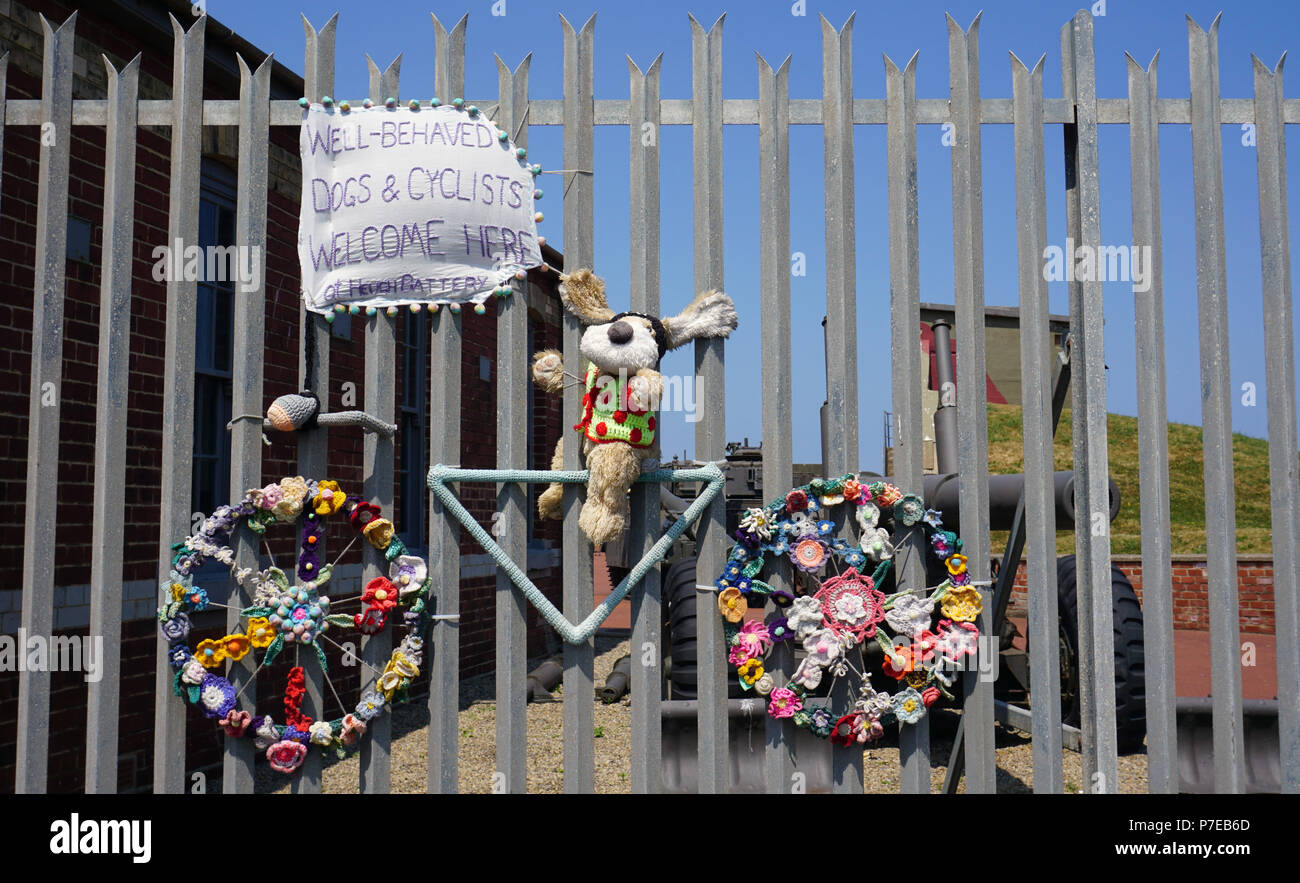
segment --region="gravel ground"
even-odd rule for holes
[[[495,762],[495,711],[493,678],[489,676],[464,682],[461,689],[459,783],[462,793],[491,793]],[[527,705],[527,791],[531,793],[560,793],[563,789],[563,694],[557,689],[555,702]],[[630,793],[630,704],[626,696],[618,703],[607,706],[587,696],[579,699],[594,702],[595,787],[598,793]],[[392,793],[424,793],[426,789],[428,711],[423,701],[397,707],[393,714]],[[999,727],[996,736],[998,793],[1028,793],[1032,791],[1032,747],[1026,734]],[[898,749],[895,741],[879,743],[864,752],[864,789],[866,793],[897,793],[899,786]],[[946,772],[944,764],[950,752],[953,714],[932,724],[931,789],[940,791]],[[359,760],[356,755],[327,765],[321,777],[324,793],[355,793],[358,789]],[[1120,792],[1147,793],[1147,759],[1144,753],[1119,757]],[[597,637],[594,670],[596,686],[602,684],[616,661],[628,652],[628,641]],[[1066,792],[1077,793],[1084,790],[1080,754],[1063,751]],[[288,793],[290,778],[271,771],[266,763],[258,763],[257,791]],[[530,669],[542,660],[531,660]],[[965,791],[964,780],[957,790]]]

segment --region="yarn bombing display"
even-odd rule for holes
[[[909,724],[918,722],[941,696],[950,699],[956,671],[963,660],[977,652],[979,633],[975,621],[982,609],[981,592],[970,583],[960,538],[943,528],[939,511],[926,509],[921,498],[882,481],[864,484],[851,474],[835,480],[817,479],[764,506],[743,512],[733,549],[715,585],[727,640],[729,663],[735,667],[741,686],[768,698],[768,713],[843,746],[876,741],[891,720]],[[906,591],[887,596],[878,588],[891,570],[894,552],[891,527],[927,532],[930,549],[946,566],[947,578],[928,594]],[[862,677],[858,696],[850,710],[834,714],[828,706],[804,703],[830,673],[830,683],[853,670]],[[873,640],[884,652],[882,672],[900,684],[894,693],[875,689],[866,673],[855,670],[849,651]],[[806,654],[786,684],[778,686],[764,662],[775,645],[786,640],[800,645]],[[807,590],[795,595],[774,588],[759,578],[776,556],[787,556]],[[837,537],[838,529],[830,514],[843,504],[862,530],[859,544]],[[786,615],[766,621],[746,617],[751,605],[760,610],[770,598]]]
[[[169,643],[174,692],[217,722],[229,738],[250,738],[278,772],[291,773],[300,768],[311,744],[341,757],[356,748],[369,723],[392,704],[404,702],[422,663],[431,589],[428,567],[423,559],[409,555],[392,522],[373,504],[345,494],[336,481],[292,477],[250,492],[237,504],[218,507],[193,536],[178,544],[158,615],[162,633]],[[226,662],[238,662],[255,650],[264,651],[257,670],[273,662],[287,646],[313,650],[328,684],[328,666],[323,642],[339,646],[326,635],[331,629],[352,628],[368,636],[383,631],[391,614],[400,608],[406,634],[353,711],[333,721],[315,721],[300,710],[307,683],[304,670],[296,664],[289,673],[284,695],[285,724],[238,707],[240,693],[222,673]],[[324,519],[340,514],[389,561],[389,574],[371,580],[360,595],[361,611],[353,614],[338,613],[336,608],[356,598],[334,603],[322,591],[330,580],[335,565],[323,562]],[[237,583],[252,594],[252,605],[239,610],[243,630],[190,646],[191,614],[217,606],[193,579],[196,569],[209,558],[226,565]],[[273,564],[265,570],[238,566],[229,541],[232,532],[240,522],[259,537],[275,524],[297,524],[301,535],[294,579]]]

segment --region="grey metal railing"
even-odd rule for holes
[[[960,407],[961,524],[968,549],[989,548],[980,125],[1013,124],[1021,317],[1022,373],[1034,693],[1034,786],[1039,792],[1063,790],[1056,632],[1047,291],[1039,259],[1047,240],[1044,126],[1065,127],[1067,232],[1079,243],[1100,243],[1099,125],[1130,126],[1133,236],[1155,256],[1153,288],[1136,302],[1150,790],[1176,789],[1166,385],[1162,303],[1158,125],[1192,124],[1207,516],[1217,525],[1208,535],[1216,789],[1243,789],[1242,702],[1238,654],[1221,124],[1255,123],[1257,130],[1275,581],[1283,788],[1300,793],[1300,496],[1286,191],[1285,124],[1300,124],[1300,99],[1283,99],[1281,71],[1254,60],[1255,97],[1225,100],[1218,95],[1217,19],[1207,32],[1189,20],[1191,97],[1157,98],[1155,60],[1145,71],[1130,58],[1127,98],[1097,97],[1091,15],[1081,10],[1061,31],[1063,99],[1044,99],[1041,60],[1030,69],[1011,56],[1012,99],[982,97],[977,18],[967,30],[949,17],[949,97],[916,98],[916,55],[902,69],[885,57],[886,98],[852,97],[853,17],[841,29],[822,19],[822,98],[789,99],[789,58],[775,70],[760,55],[756,100],[722,98],[722,18],[707,29],[691,18],[692,97],[660,98],[660,58],[643,71],[629,58],[630,99],[594,99],[594,16],[577,30],[562,16],[563,98],[530,99],[527,56],[513,71],[499,59],[495,118],[525,145],[530,126],[563,126],[565,265],[594,263],[594,126],[629,126],[632,308],[659,312],[659,141],[639,138],[642,125],[690,125],[694,136],[695,288],[723,288],[723,126],[759,127],[761,301],[764,389],[764,486],[791,485],[790,326],[789,126],[824,127],[828,342],[829,475],[858,468],[854,125],[886,125],[896,477],[920,486],[922,443],[916,126],[951,123],[955,309]],[[269,100],[269,59],[254,72],[240,59],[240,100],[202,100],[205,18],[175,29],[173,98],[137,101],[138,59],[109,75],[106,100],[71,98],[75,14],[57,29],[47,21],[41,99],[0,101],[4,125],[50,125],[55,137],[41,138],[26,507],[34,534],[53,535],[57,472],[60,379],[69,149],[72,125],[106,126],[104,270],[99,361],[92,628],[106,637],[108,676],[90,687],[86,790],[115,789],[121,581],[120,522],[136,126],[172,129],[168,239],[196,241],[202,126],[239,127],[238,244],[265,242],[269,126],[299,126],[303,112],[296,101]],[[1107,501],[1106,399],[1101,283],[1081,280],[1069,286],[1074,335],[1073,434],[1080,525],[1077,540],[1085,789],[1117,791],[1109,537],[1086,515]],[[167,282],[159,576],[167,576],[171,543],[189,529],[195,282]],[[525,791],[527,740],[524,693],[526,608],[507,579],[497,587],[497,790]],[[428,790],[458,790],[459,625],[453,615],[433,624],[428,727]],[[526,468],[527,302],[518,297],[498,303],[498,467]],[[699,619],[699,781],[702,792],[725,791],[729,781],[724,640],[717,616]],[[459,462],[462,318],[444,309],[432,318],[429,462]],[[564,789],[594,790],[593,641],[564,650]],[[16,791],[43,791],[48,776],[49,674],[20,674]],[[166,642],[158,639],[154,789],[175,793],[185,788],[184,706],[172,700]],[[631,782],[637,792],[660,788],[659,671],[634,665]],[[259,411],[264,279],[258,279],[236,302],[235,411]],[[967,791],[995,791],[993,685],[968,678],[963,725]],[[592,606],[590,547],[576,525],[582,489],[566,484],[563,507],[563,612],[575,622]],[[460,612],[458,527],[430,495],[429,545],[438,614]],[[393,420],[394,322],[381,311],[366,326],[366,409],[384,421]],[[50,633],[54,569],[28,545],[22,579],[22,623],[29,633]],[[466,17],[448,31],[434,15],[436,95],[465,97]],[[314,101],[333,90],[336,16],[318,31],[305,19],[305,92]],[[662,601],[656,576],[633,598],[633,657],[660,659]],[[329,384],[329,326],[302,311],[300,380]],[[373,724],[361,756],[361,790],[389,789],[391,730],[385,716]],[[931,791],[929,731],[903,728],[900,782],[904,791]],[[392,441],[367,436],[364,494],[389,506],[394,494]],[[790,723],[767,722],[765,787],[787,791],[793,774]],[[258,428],[241,422],[233,430],[232,494],[259,483]],[[498,495],[507,552],[521,560],[528,505],[522,486],[505,484]],[[717,500],[699,524],[701,581],[719,568],[725,550],[723,507]],[[695,343],[695,367],[709,401],[723,401],[723,342]],[[696,458],[721,460],[726,437],[724,409],[710,407],[696,427]],[[656,531],[657,500],[640,485],[634,492],[634,548],[648,549]],[[232,739],[222,771],[227,792],[252,790],[253,757]],[[862,791],[862,753],[835,748],[834,790]],[[297,458],[305,475],[327,471],[324,430],[302,437]],[[371,98],[397,97],[400,57],[383,71],[369,61]],[[900,540],[900,585],[921,585],[920,551]],[[564,316],[565,360],[577,363],[580,325]],[[390,638],[376,634],[361,651],[371,665],[388,656]],[[571,386],[563,397],[565,424],[577,420],[581,395]],[[321,789],[316,759],[300,773],[297,790]],[[988,579],[989,558],[974,553],[970,566],[975,582]],[[321,682],[313,680],[303,711],[322,708]],[[568,445],[564,468],[580,469],[578,445]],[[779,651],[772,669],[788,675],[794,660]],[[365,576],[378,574],[381,559],[366,551]],[[243,664],[231,676],[240,685],[253,673]],[[242,561],[256,554],[246,541],[236,547]],[[788,568],[772,581],[789,586]]]

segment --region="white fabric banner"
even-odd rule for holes
[[[512,142],[500,140],[498,128],[481,114],[474,116],[450,106],[390,109],[380,106],[343,111],[312,104],[299,133],[303,181],[298,246],[304,298],[308,309],[323,314],[339,304],[382,307],[410,304],[480,303],[518,271],[542,264],[535,219],[533,176],[527,163],[517,156]]]

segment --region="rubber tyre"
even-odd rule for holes
[[[1111,585],[1114,645],[1117,746],[1122,753],[1141,750],[1146,735],[1143,619],[1140,604],[1129,580],[1117,565],[1112,565]],[[1078,630],[1076,560],[1074,554],[1058,558],[1058,610],[1063,652],[1068,652],[1068,667],[1063,663],[1063,721],[1077,727],[1080,720],[1078,691],[1069,689],[1069,684],[1078,685]]]
[[[671,656],[670,681],[672,699],[697,699],[698,656],[697,651],[697,559],[690,557],[674,562],[662,576],[662,596],[667,608],[668,641]],[[734,698],[744,695],[733,670],[728,666],[729,696]],[[709,611],[717,616],[715,607]]]

